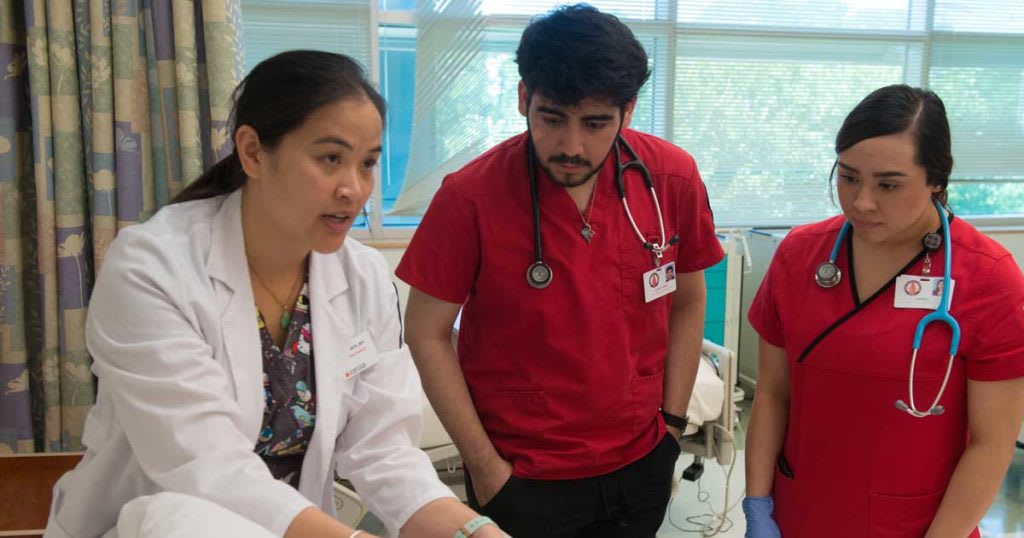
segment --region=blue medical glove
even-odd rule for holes
[[[748,496],[743,499],[742,507],[745,515],[747,527],[745,535],[745,538],[781,538],[781,533],[778,526],[772,516],[774,505],[772,497],[768,496]]]

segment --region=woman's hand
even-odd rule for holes
[[[774,520],[772,514],[774,506],[772,497],[768,496],[756,496],[752,497],[748,496],[743,501],[743,510],[747,524],[745,538],[781,538],[781,533],[777,524]]]

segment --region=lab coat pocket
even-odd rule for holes
[[[945,491],[940,491],[922,495],[906,496],[872,493],[870,501],[870,538],[915,538],[924,536],[936,514],[943,498]]]

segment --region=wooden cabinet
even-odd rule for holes
[[[29,537],[42,536],[46,523],[52,498],[52,489],[55,482],[66,472],[74,467],[82,457],[82,453],[50,453],[0,456],[0,537]]]

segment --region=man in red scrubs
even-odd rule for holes
[[[692,156],[666,141],[628,129],[639,91],[649,76],[647,54],[629,29],[619,19],[588,6],[567,6],[536,19],[524,32],[517,53],[520,112],[527,118],[528,132],[504,141],[443,181],[396,273],[411,285],[406,334],[430,401],[465,460],[469,502],[516,537],[653,537],[663,520],[670,493],[680,431],[699,362],[706,294],[703,271],[723,258],[705,189]],[[451,342],[452,324],[463,306],[457,356]]]

